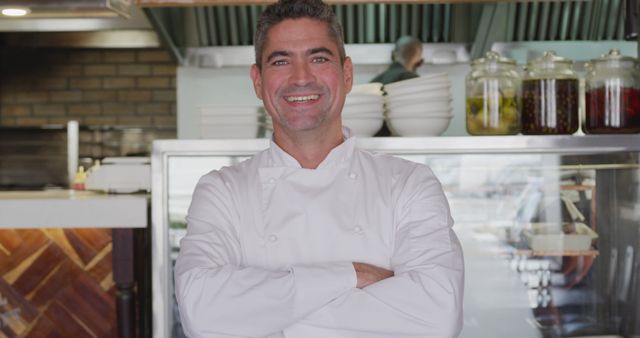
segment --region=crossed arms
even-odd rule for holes
[[[175,270],[176,293],[185,332],[192,337],[264,337],[284,331],[293,336],[310,328],[332,332],[356,333],[357,337],[456,337],[461,328],[463,285],[463,260],[459,243],[451,229],[452,224],[446,200],[438,183],[429,170],[415,170],[404,185],[411,191],[403,194],[394,221],[396,225],[394,251],[391,260],[392,271],[362,263],[346,262],[330,262],[312,265],[293,265],[277,270],[242,265],[241,246],[235,226],[239,217],[220,176],[210,175],[203,178],[197,186],[188,218],[189,227],[187,236],[182,241],[180,254]]]

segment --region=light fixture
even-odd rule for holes
[[[24,16],[30,13],[30,10],[27,8],[3,8],[0,13],[5,16],[16,17]]]

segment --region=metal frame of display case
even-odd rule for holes
[[[152,158],[152,280],[153,306],[153,337],[169,337],[171,333],[172,321],[169,296],[172,292],[171,261],[169,257],[170,250],[168,234],[169,223],[167,210],[168,202],[168,158],[176,156],[244,156],[251,155],[268,147],[269,139],[251,139],[221,140],[160,140],[154,142]],[[538,153],[559,154],[601,154],[623,152],[640,152],[640,135],[588,135],[586,136],[494,136],[472,137],[433,137],[411,138],[398,137],[380,138],[362,138],[357,140],[358,147],[378,152],[400,154],[526,154]]]

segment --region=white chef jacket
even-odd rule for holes
[[[453,223],[441,185],[427,166],[386,155],[373,153],[355,148],[355,137],[349,137],[346,129],[346,140],[331,151],[317,169],[305,169],[272,141],[270,148],[239,164],[206,174],[197,184],[187,218],[188,227],[175,268],[175,288],[184,331],[191,337],[384,338],[419,337],[454,337],[460,332],[462,323],[463,259],[460,244],[451,228]],[[393,270],[396,275],[361,289],[356,288],[357,278],[352,262],[362,262]]]

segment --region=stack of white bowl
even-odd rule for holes
[[[451,102],[450,81],[446,73],[427,75],[416,78],[388,84],[384,86],[387,96],[387,124],[392,134],[400,136],[438,136],[445,132],[453,116]]]
[[[381,83],[368,83],[353,86],[351,92],[347,95],[342,112],[342,119],[343,125],[351,129],[353,135],[357,136],[368,137],[372,136],[381,128],[384,121],[384,100]]]
[[[222,104],[220,105],[208,105],[199,107],[201,138],[253,138],[265,136],[265,131],[271,127],[266,119],[264,110],[261,105],[233,104]]]

